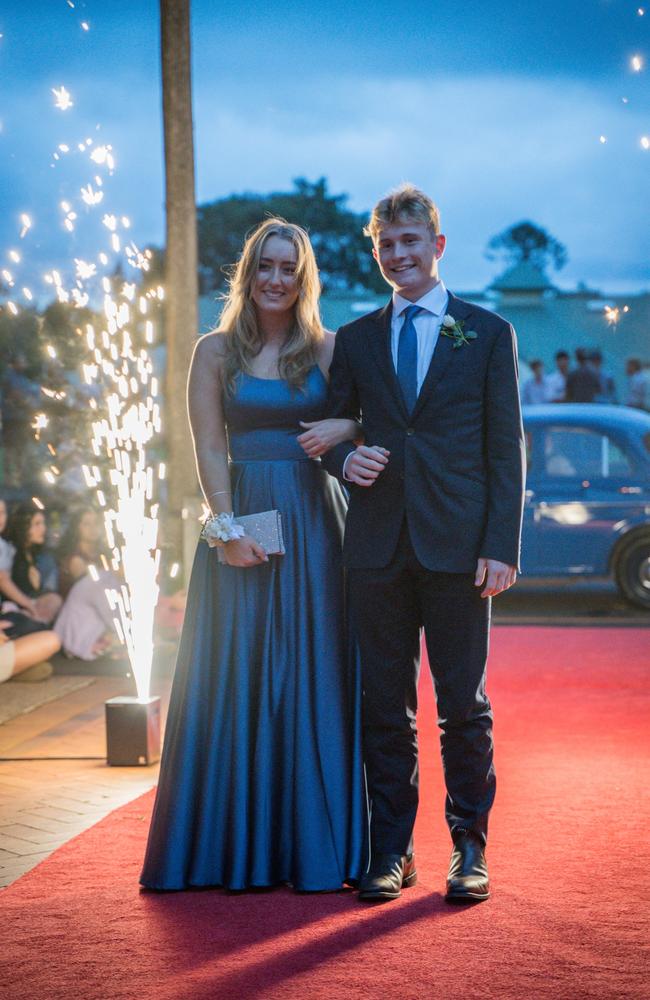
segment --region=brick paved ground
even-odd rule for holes
[[[70,693],[0,726],[0,757],[100,757],[100,760],[65,760],[0,762],[0,887],[5,887],[37,864],[62,844],[91,826],[111,811],[151,788],[157,782],[158,766],[136,768],[108,767],[103,759],[105,751],[104,701],[114,696],[133,693],[132,681],[118,677],[97,677],[92,685]],[[170,681],[165,678],[154,683],[153,693],[162,695],[163,717],[166,713]]]

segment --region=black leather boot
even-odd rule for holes
[[[452,851],[447,883],[446,901],[453,903],[472,903],[487,900],[490,896],[488,874],[483,844],[479,838],[468,832],[457,832],[454,836],[454,845]]]
[[[414,855],[381,854],[372,859],[369,871],[362,877],[359,888],[359,899],[368,902],[377,902],[395,899],[401,895],[401,889],[415,885],[417,878]]]

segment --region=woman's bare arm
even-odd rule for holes
[[[223,410],[223,392],[221,376],[222,351],[220,334],[205,334],[196,344],[190,367],[187,398],[189,419],[193,440],[197,471],[200,483],[207,504],[213,514],[232,511],[232,502],[228,461],[227,435]]]
[[[8,571],[0,571],[0,594],[17,605],[33,614],[35,610],[34,603],[13,581]]]
[[[221,334],[216,333],[203,336],[196,345],[191,363],[188,381],[188,411],[194,446],[197,470],[201,487],[207,504],[213,515],[233,512],[228,455],[228,446],[223,403]],[[268,559],[263,549],[251,538],[245,536],[223,544],[227,564],[242,567],[256,566]]]

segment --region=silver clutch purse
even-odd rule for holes
[[[274,509],[258,513],[237,517],[233,520],[244,529],[246,535],[252,538],[263,547],[267,555],[281,555],[286,553],[283,536],[281,513]],[[221,563],[225,563],[223,549],[220,545],[217,549],[218,558]]]

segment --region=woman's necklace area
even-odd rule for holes
[[[260,352],[254,359],[253,363],[250,368],[252,375],[260,378],[275,379],[280,377],[279,366],[280,349],[277,338],[273,338],[275,342],[273,345],[265,345]]]
[[[279,369],[278,365],[279,355],[276,355],[272,358],[262,358],[258,357],[255,362],[251,367],[252,374],[260,378],[274,379],[279,377]]]

